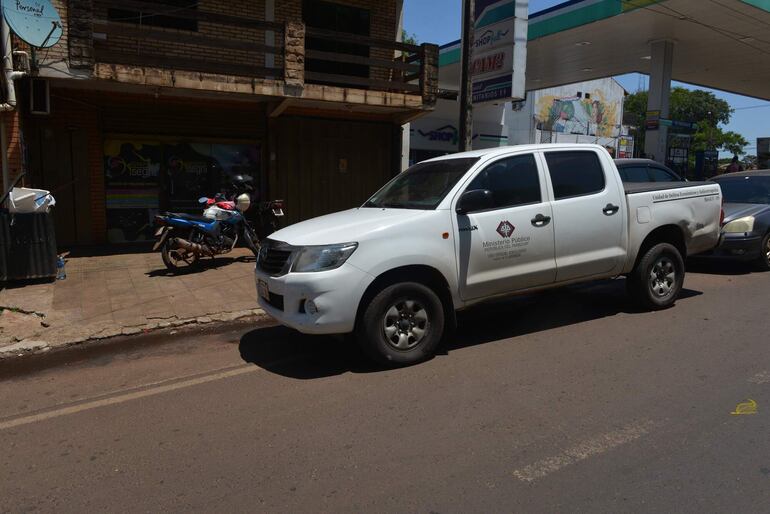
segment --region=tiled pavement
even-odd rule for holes
[[[101,338],[196,322],[225,321],[258,314],[253,275],[254,257],[247,249],[238,249],[229,254],[213,259],[203,259],[199,268],[191,272],[175,275],[167,272],[158,253],[143,253],[71,258],[66,265],[67,279],[48,283],[16,285],[0,290],[0,353],[13,353],[75,343],[94,338]]]

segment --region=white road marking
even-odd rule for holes
[[[652,420],[646,420],[627,425],[621,429],[588,439],[571,448],[570,448],[555,456],[544,459],[517,470],[513,473],[516,478],[526,482],[531,482],[544,477],[565,467],[596,455],[604,453],[614,448],[638,439],[649,432],[655,424]]]
[[[761,384],[770,383],[770,371],[763,371],[751,377],[748,381],[755,384]]]
[[[206,383],[233,377],[262,370],[263,369],[253,365],[247,365],[237,368],[208,374],[187,380],[177,381],[169,384],[156,386],[146,389],[90,401],[26,416],[10,419],[6,421],[0,421],[0,430],[3,430],[76,413],[101,407],[118,404]]]

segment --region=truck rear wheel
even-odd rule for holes
[[[356,339],[366,354],[376,361],[390,365],[404,366],[420,362],[433,356],[441,340],[444,329],[444,311],[441,301],[434,291],[422,284],[411,282],[405,282],[392,285],[384,289],[373,298],[361,316],[356,332]]]
[[[639,261],[637,265],[627,278],[627,285],[628,291],[632,298],[644,308],[655,310],[667,308],[674,304],[683,286],[685,270],[682,256],[676,247],[667,243],[660,243],[648,249]]]

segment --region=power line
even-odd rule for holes
[[[717,0],[708,0],[713,3],[722,7],[733,13],[738,14],[755,22],[759,23],[759,24],[770,28],[770,24],[763,22],[755,17],[724,4]]]
[[[765,108],[770,107],[770,103],[767,103],[767,104],[742,107],[733,108],[733,110],[745,110],[761,108]]]

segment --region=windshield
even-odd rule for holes
[[[450,190],[469,169],[477,162],[479,158],[457,158],[418,163],[395,177],[365,203],[363,207],[416,209],[430,210],[436,208]]]
[[[770,204],[770,176],[755,176],[751,177],[732,177],[728,179],[717,180],[722,190],[725,203],[739,203]]]

